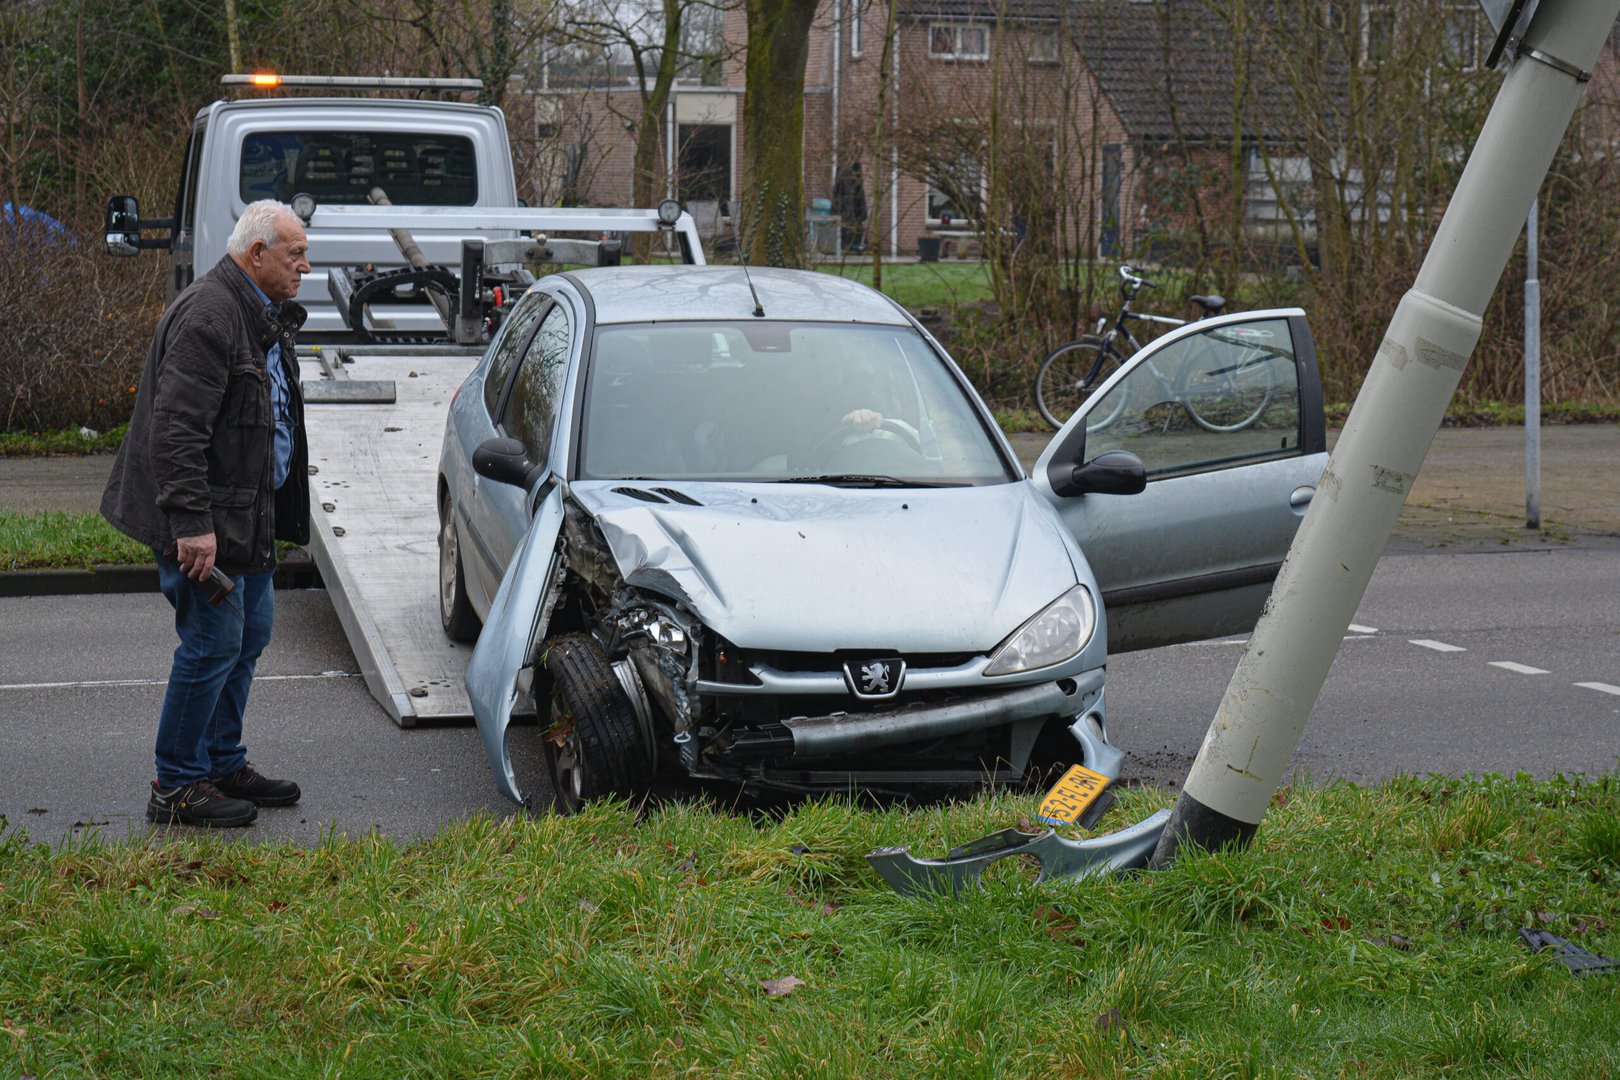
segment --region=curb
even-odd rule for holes
[[[159,578],[156,564],[102,565],[88,569],[51,569],[11,571],[0,573],[0,597],[49,596],[159,592]],[[313,562],[298,561],[280,564],[274,573],[274,585],[277,590],[324,588],[318,569]]]

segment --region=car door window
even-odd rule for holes
[[[503,392],[516,359],[521,356],[536,323],[551,301],[549,296],[538,293],[531,293],[521,301],[507,318],[492,349],[490,363],[485,374],[483,392],[486,409],[492,419],[499,415]]]
[[[506,435],[523,442],[529,461],[541,465],[546,459],[567,363],[570,337],[566,314],[561,305],[550,308],[543,318],[526,351],[514,381],[501,426]]]
[[[1301,453],[1302,433],[1298,364],[1288,319],[1275,318],[1220,325],[1170,344],[1146,357],[1096,401],[1087,404],[1085,453],[1089,459],[1109,450],[1128,450],[1141,458],[1149,478],[1182,474]]]

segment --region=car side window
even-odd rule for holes
[[[1089,459],[1109,450],[1128,450],[1141,458],[1149,478],[1230,466],[1302,453],[1299,365],[1287,319],[1265,319],[1220,325],[1150,352],[1101,398],[1087,404],[1085,456]]]
[[[501,424],[504,434],[523,442],[529,461],[539,464],[545,462],[566,371],[570,338],[565,309],[556,304],[546,313],[525,354],[516,376]]]
[[[499,414],[501,397],[516,359],[520,356],[538,319],[550,302],[550,297],[539,293],[531,293],[522,299],[505,321],[492,348],[491,361],[486,371],[483,390],[486,410],[492,418]]]

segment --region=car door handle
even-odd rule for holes
[[[1310,485],[1305,485],[1294,489],[1289,496],[1289,503],[1292,510],[1299,514],[1303,514],[1308,507],[1314,495],[1315,487]]]

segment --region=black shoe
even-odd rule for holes
[[[244,763],[240,768],[228,774],[214,778],[212,782],[224,795],[249,802],[260,807],[290,806],[298,802],[301,792],[297,784],[289,780],[278,780],[266,778],[260,774],[248,763]]]
[[[159,824],[182,824],[203,827],[236,827],[250,825],[256,817],[257,809],[251,802],[225,795],[210,781],[199,781],[164,790],[153,780],[146,814],[148,821]]]

